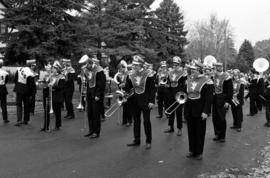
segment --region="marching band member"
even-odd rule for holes
[[[173,70],[169,72],[169,81],[170,85],[169,90],[169,105],[173,104],[175,101],[175,99],[176,93],[180,91],[185,92],[186,90],[186,84],[187,74],[186,74],[181,66],[181,58],[177,56],[176,56],[174,57],[173,58]],[[169,127],[169,129],[165,130],[164,133],[170,133],[174,132],[174,126],[175,114],[176,112],[177,128],[178,128],[177,135],[180,136],[182,135],[182,122],[183,105],[181,105],[176,109],[175,113],[172,113],[169,117],[168,123]]]
[[[231,104],[231,108],[233,119],[233,127],[232,125],[231,129],[236,129],[237,132],[240,132],[242,127],[243,116],[243,112],[242,107],[244,103],[244,84],[240,78],[240,70],[238,69],[234,69],[233,72],[233,96]]]
[[[264,92],[264,86],[265,88],[263,73],[261,73],[257,75],[257,82],[256,101],[257,109],[260,111],[262,111],[262,98],[261,98]]]
[[[151,147],[152,136],[150,116],[150,112],[154,105],[155,99],[155,86],[154,79],[152,75],[149,75],[149,71],[143,68],[144,60],[141,56],[137,55],[133,56],[133,63],[132,61],[134,71],[128,76],[126,84],[124,90],[128,92],[132,90],[134,90],[133,100],[134,118],[134,139],[132,143],[126,145],[129,146],[139,146],[140,144],[140,136],[141,120],[140,115],[141,117],[141,112],[143,113],[144,125],[145,132],[146,136],[146,149],[150,149]]]
[[[34,79],[34,75],[30,69],[29,67],[20,67],[17,71],[15,75],[15,86],[14,90],[16,93],[17,116],[17,122],[14,126],[21,126],[21,124],[23,124],[27,125],[30,119],[29,113],[30,111],[30,103],[31,99],[35,93],[36,89],[36,85]],[[29,66],[36,63],[36,61],[34,60],[27,60],[26,63]],[[22,123],[22,102],[24,106],[24,120]]]
[[[263,125],[266,127],[270,127],[270,77],[269,75],[266,79],[266,82],[264,83],[268,83],[268,84],[265,89],[263,96],[265,99],[265,109],[266,123]]]
[[[200,74],[198,67],[193,65],[186,65],[189,69],[191,74],[187,80],[187,100],[185,104],[185,117],[187,121],[188,136],[189,144],[189,152],[187,155],[188,158],[194,158],[198,160],[202,159],[205,138],[206,128],[206,120],[209,116],[211,111],[211,107],[213,99],[213,81],[203,74]],[[199,63],[196,64],[199,65]]]
[[[256,113],[257,115],[258,110],[256,101],[257,97],[257,89],[258,87],[257,88],[258,79],[257,78],[258,72],[254,70],[256,69],[252,69],[251,72],[249,80],[248,90],[249,90],[248,94],[245,97],[245,99],[249,98],[250,102],[250,111],[248,115],[251,116],[255,115]]]
[[[111,101],[113,97],[112,92],[112,83],[113,79],[110,75],[110,71],[108,66],[104,68],[104,73],[106,77],[106,82],[105,93],[106,93],[104,97],[108,100],[107,101],[105,105],[106,108],[109,108],[111,105]]]
[[[163,109],[168,107],[168,96],[169,92],[168,87],[169,87],[168,82],[168,76],[169,76],[168,72],[167,65],[166,61],[161,61],[160,63],[160,67],[157,74],[156,84],[157,88],[157,94],[158,114],[157,118],[163,118]]]
[[[7,81],[8,83],[8,75],[7,70],[6,72],[3,68],[2,70],[3,62],[4,62],[3,59],[0,59],[0,99],[1,103],[2,115],[4,123],[9,123],[8,117],[7,114],[7,96],[8,92],[6,86]]]
[[[59,130],[62,124],[61,117],[61,106],[64,100],[64,93],[66,85],[65,77],[62,73],[62,67],[59,61],[55,61],[53,65],[51,78],[50,76],[49,81],[48,87],[51,87],[51,91],[49,91],[53,93],[51,94],[52,98],[52,108],[55,115],[56,123],[55,121],[55,126],[54,130],[56,131]],[[45,127],[49,128],[49,118],[48,116],[47,123],[48,125]]]
[[[44,78],[40,80],[42,81],[38,81],[39,87],[42,88],[43,95],[43,99],[44,117],[44,123],[43,128],[39,131],[45,131],[43,132],[49,131],[49,126],[50,112],[49,114],[50,108],[50,103],[51,105],[50,98],[50,93],[48,85],[50,79],[52,75],[52,66],[49,64],[48,64],[44,67],[45,69],[45,71]]]
[[[233,92],[233,87],[232,80],[228,73],[227,72],[223,72],[223,64],[221,63],[217,63],[213,64],[216,66],[216,71],[214,75],[214,93],[213,108],[212,117],[214,128],[215,137],[212,139],[215,141],[225,142],[226,132],[227,123],[226,122],[226,111],[227,111],[232,100]]]
[[[123,90],[124,86],[125,86],[128,74],[127,65],[127,63],[123,60],[121,60],[118,66],[118,71],[115,75],[114,77],[114,81],[118,86],[120,90]],[[124,102],[122,106],[123,106],[122,124],[122,125],[126,125],[127,127],[131,125],[132,123],[132,97],[130,98],[128,98],[126,102]]]
[[[89,129],[89,133],[83,136],[87,137],[90,136],[90,138],[97,138],[100,136],[101,126],[100,112],[101,108],[101,103],[102,103],[101,99],[104,94],[106,82],[106,78],[104,74],[103,70],[100,66],[96,65],[97,60],[94,56],[93,58],[88,58],[88,60],[86,60],[87,66],[85,69],[84,73],[86,77],[88,82],[87,91],[87,109],[88,115],[87,113],[88,119]]]
[[[66,86],[64,92],[64,100],[67,111],[66,117],[65,115],[64,118],[69,119],[74,119],[75,117],[72,100],[74,91],[74,81],[76,76],[75,75],[75,71],[72,67],[71,64],[71,60],[69,59],[63,59],[63,63],[65,67],[63,72],[65,77],[66,82],[65,83]]]
[[[100,107],[100,113],[102,123],[104,120],[105,122],[105,114],[104,116],[105,112],[104,99],[105,96],[104,96],[106,85],[106,77],[105,72],[103,68],[100,63],[100,59],[99,61],[96,55],[93,56],[93,61],[96,66],[102,69],[105,77],[105,85],[104,92],[102,92],[100,96],[100,100],[99,105],[100,103],[99,109]],[[104,53],[103,55],[105,55]]]
[[[36,86],[34,92],[34,93],[32,97],[31,96],[30,105],[30,110],[29,112],[33,115],[34,115],[35,107],[36,95],[36,91],[37,93]],[[34,76],[34,77],[35,85],[38,79],[39,75],[36,71],[36,64],[35,63],[31,65],[30,64],[30,69]]]

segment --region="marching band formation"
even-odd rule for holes
[[[151,149],[152,131],[150,115],[157,98],[158,110],[157,118],[168,118],[168,126],[163,133],[173,133],[175,129],[174,123],[176,119],[177,137],[182,135],[183,122],[186,121],[187,125],[189,144],[188,158],[202,159],[206,129],[206,119],[211,116],[214,128],[213,141],[222,143],[226,141],[227,124],[226,119],[226,114],[230,108],[234,119],[231,128],[241,133],[243,118],[243,112],[242,108],[245,99],[250,98],[250,116],[254,115],[261,110],[264,103],[266,110],[266,127],[270,127],[270,78],[263,74],[269,67],[268,61],[262,58],[255,60],[250,74],[241,73],[238,69],[224,71],[223,64],[219,62],[211,55],[205,57],[202,64],[199,59],[183,66],[181,58],[177,56],[173,57],[170,65],[165,61],[161,61],[157,73],[153,69],[153,65],[146,62],[144,56],[134,54],[132,64],[127,64],[123,59],[118,65],[118,71],[112,78],[107,68],[103,69],[96,56],[83,55],[80,60],[81,70],[78,76],[78,82],[80,86],[80,102],[77,109],[85,111],[88,122],[88,132],[84,136],[94,139],[100,137],[101,127],[101,121],[103,117],[110,117],[122,106],[122,124],[128,127],[133,124],[133,141],[126,146],[139,146],[141,142],[141,115],[142,113],[145,136],[146,149]],[[69,59],[56,60],[52,64],[48,63],[45,67],[45,75],[37,81],[36,64],[36,59],[26,61],[26,66],[18,68],[15,77],[15,86],[17,114],[17,122],[15,126],[29,125],[30,113],[34,113],[35,105],[35,96],[38,88],[43,89],[44,124],[41,130],[45,132],[49,131],[51,114],[55,114],[55,124],[54,131],[60,130],[62,124],[61,111],[64,103],[68,113],[64,118],[71,119],[75,118],[72,100],[74,91],[75,72]],[[7,91],[8,73],[2,67],[4,60],[0,59],[0,97],[3,121],[8,124],[7,105]],[[113,95],[105,95],[106,85],[113,83],[118,87],[115,93],[116,103],[110,104]],[[104,113],[104,98],[108,99],[109,108]],[[245,89],[249,90],[245,96]]]

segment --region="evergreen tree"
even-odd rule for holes
[[[151,25],[149,29],[149,33],[152,38],[156,44],[156,46],[155,46],[160,53],[165,59],[169,57],[169,56],[173,56],[177,55],[181,57],[182,59],[184,56],[184,48],[187,43],[188,43],[186,37],[187,32],[184,28],[184,24],[183,15],[180,11],[180,10],[177,4],[172,0],[162,0],[164,1],[160,3],[160,7],[156,9],[156,11],[153,16],[151,20]]]
[[[70,15],[67,10],[80,10],[83,4],[83,0],[18,0],[10,2],[11,7],[5,10],[4,18],[1,22],[5,24],[12,29],[9,35],[5,35],[5,42],[7,43],[6,52],[6,57],[9,63],[16,63],[14,62],[24,63],[27,58],[35,58],[41,62],[45,62],[49,58],[56,58],[63,57],[72,58],[80,49],[80,42],[77,33],[77,28],[80,21],[79,17]]]
[[[119,56],[123,57],[128,56],[139,53],[149,57],[150,56],[156,55],[156,51],[152,49],[152,47],[147,46],[145,42],[146,31],[145,30],[145,19],[147,15],[153,0],[147,0],[149,1],[141,0],[88,0],[88,6],[86,11],[83,15],[85,22],[85,33],[83,33],[86,40],[84,44],[86,51],[90,51],[90,53],[99,53],[103,52],[109,55]],[[101,45],[103,42],[107,45],[104,47]]]
[[[244,41],[241,46],[239,50],[239,52],[235,63],[235,67],[239,68],[241,71],[246,72],[252,68],[252,66],[254,59],[254,53],[253,48],[251,44],[248,40],[244,40]]]

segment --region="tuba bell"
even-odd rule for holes
[[[210,55],[209,55],[205,57],[203,61],[203,65],[206,66],[211,67],[209,68],[213,68],[213,64],[217,62],[216,58],[214,56]]]
[[[177,92],[175,98],[176,101],[172,104],[165,110],[165,114],[170,115],[174,112],[175,112],[178,107],[182,104],[183,104],[187,101],[187,97],[186,93],[185,93],[181,91],[179,92]]]
[[[267,59],[263,58],[257,58],[253,63],[253,67],[257,72],[261,73],[266,71],[269,67],[269,61]]]

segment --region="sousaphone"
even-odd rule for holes
[[[258,59],[254,60],[253,64],[253,68],[258,72],[261,73],[266,71],[269,67],[269,61],[267,59],[263,58],[256,58]]]

